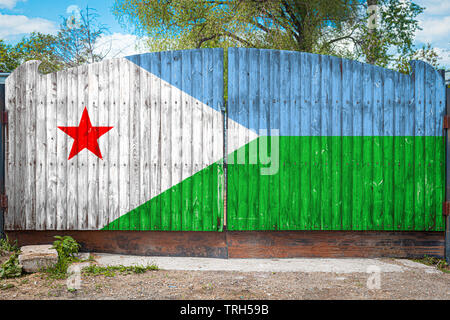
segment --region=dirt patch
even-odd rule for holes
[[[117,275],[113,277],[99,276],[82,276],[82,288],[74,292],[67,291],[66,280],[51,280],[44,274],[37,274],[25,275],[19,278],[0,280],[0,299],[188,299],[231,299],[235,300],[258,299],[450,299],[450,274],[440,273],[425,273],[421,270],[414,270],[402,272],[381,273],[381,289],[373,290],[367,288],[368,273],[337,274],[333,273],[310,273],[288,272],[279,273],[259,272],[227,272],[205,271],[148,271],[142,274]]]

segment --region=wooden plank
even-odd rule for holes
[[[224,185],[225,181],[223,165],[224,151],[224,141],[225,137],[224,126],[224,119],[222,111],[224,107],[224,76],[223,72],[224,68],[223,53],[223,49],[215,49],[213,59],[214,63],[213,68],[213,79],[215,85],[213,87],[213,103],[212,107],[216,108],[222,112],[213,112],[213,122],[212,129],[215,134],[213,138],[213,154],[220,159],[214,169],[217,172],[212,176],[218,179],[214,180],[212,188],[217,188],[217,199],[213,199],[213,225],[215,225],[212,230],[215,231],[223,231],[224,219]]]
[[[344,258],[348,257],[371,258],[391,257],[396,258],[421,258],[425,255],[442,257],[444,252],[444,232],[388,232],[366,231],[285,231],[281,232],[265,231],[245,231],[235,232],[231,231],[227,233],[228,258],[320,258]]]
[[[383,230],[392,230],[394,222],[393,220],[394,214],[394,204],[393,200],[394,188],[393,189],[394,181],[394,167],[393,163],[394,143],[394,78],[395,72],[385,72],[383,92],[383,120],[384,118],[383,129],[384,141],[383,150],[384,182],[385,186],[383,190],[383,205],[382,222]]]
[[[46,205],[47,195],[46,197],[47,183],[46,165],[47,147],[47,118],[46,120],[48,103],[47,102],[47,75],[38,74],[38,88],[39,104],[36,111],[36,230],[46,230],[46,225],[47,209]]]
[[[24,171],[26,184],[25,185],[25,201],[26,229],[34,229],[36,225],[36,196],[35,198],[36,192],[35,176],[36,168],[36,142],[35,138],[36,134],[36,128],[35,124],[37,101],[38,95],[36,91],[37,87],[38,69],[38,63],[32,62],[28,70],[26,78],[26,114],[25,125],[26,123],[25,140],[27,153],[24,165]]]
[[[140,230],[151,230],[150,209],[150,203],[148,202],[151,198],[151,126],[151,100],[150,93],[151,79],[150,75],[146,70],[151,69],[151,64],[150,55],[146,54],[141,56],[140,65],[140,99],[139,118],[140,124],[139,129],[140,161],[140,175],[139,179],[140,183],[140,203],[142,204],[147,203],[141,208],[140,221]]]
[[[185,92],[192,92],[193,81],[191,81],[192,71],[192,52],[185,50],[182,52],[182,56],[181,103],[183,103],[181,114],[182,114],[182,166],[182,180],[189,178],[193,173],[193,138],[192,134],[193,130],[193,97]],[[182,190],[182,214],[181,218],[183,231],[193,230],[192,201],[192,179],[188,179],[184,184]]]
[[[374,68],[373,107],[373,132],[377,134],[373,138],[373,159],[372,163],[373,167],[373,181],[372,185],[373,189],[373,205],[372,226],[374,230],[382,230],[383,193],[385,183],[383,179],[383,145],[384,139],[380,135],[383,131],[383,86],[384,74],[382,68]]]
[[[161,163],[161,191],[164,191],[170,188],[172,184],[172,161],[171,157],[172,151],[171,117],[172,109],[170,105],[171,100],[171,86],[166,82],[161,83],[161,147],[160,151]],[[170,229],[171,221],[171,200],[170,193],[165,193],[161,202],[161,218],[162,230],[166,231]],[[172,56],[172,52],[161,52],[161,74],[165,75],[169,78],[168,83],[171,81]]]
[[[425,88],[425,63],[421,62],[416,62],[414,65],[414,72],[415,86],[414,90],[415,94],[415,130],[414,134],[415,138],[414,145],[415,146],[414,153],[414,175],[415,181],[414,180],[415,189],[414,198],[415,206],[414,223],[415,230],[423,230],[425,221],[425,200],[424,179],[425,175],[424,168],[424,151],[423,136],[425,132],[424,122],[425,116],[425,94],[424,96]]]
[[[74,230],[78,229],[78,157],[75,157],[70,160],[68,160],[73,143],[73,139],[66,135],[63,131],[59,130],[58,134],[59,134],[58,138],[64,140],[67,144],[67,149],[63,156],[65,163],[67,166],[67,228],[70,230]],[[77,126],[79,122],[78,101],[78,84],[79,68],[72,68],[68,70],[67,97],[67,117],[66,126]],[[61,127],[65,124],[61,123]]]
[[[320,229],[324,230],[328,230],[332,229],[331,195],[330,190],[332,190],[331,167],[331,128],[332,124],[330,119],[331,113],[331,76],[331,56],[321,56],[320,59],[321,68],[320,81],[321,90],[320,95],[321,113],[320,128],[321,135],[320,142],[320,161],[321,169],[320,210]]]
[[[70,160],[77,158],[77,176],[78,180],[77,191],[78,215],[78,223],[77,230],[85,230],[89,227],[88,216],[89,201],[88,190],[89,169],[88,164],[88,159],[91,155],[87,149],[84,149],[73,158]],[[76,123],[74,126],[78,126],[84,109],[87,107],[89,109],[88,105],[89,103],[89,65],[85,65],[78,67],[78,101],[77,114],[78,112]],[[80,131],[77,132],[80,136]]]
[[[312,181],[311,173],[312,163],[311,148],[312,144],[311,107],[311,83],[310,78],[312,70],[311,59],[311,55],[307,54],[301,54],[301,97],[300,116],[301,120],[300,129],[300,133],[303,137],[300,141],[300,147],[301,151],[300,158],[301,166],[300,181],[302,193],[300,208],[300,228],[304,230],[311,229],[312,214],[311,213],[312,208],[311,199],[312,189],[311,185]]]
[[[361,219],[363,195],[362,156],[363,122],[362,124],[363,116],[363,99],[362,95],[363,81],[363,64],[359,63],[353,63],[353,70],[352,106],[353,114],[353,140],[352,161],[351,165],[353,170],[353,180],[352,203],[352,230],[362,230]]]
[[[424,98],[425,130],[424,135],[427,137],[424,141],[424,183],[425,201],[424,224],[424,230],[432,230],[435,228],[436,212],[435,183],[434,164],[436,140],[428,137],[436,136],[436,116],[436,76],[440,76],[435,70],[427,65],[425,72],[425,94]]]
[[[57,200],[56,209],[56,230],[66,230],[68,227],[68,209],[67,205],[68,199],[68,184],[73,182],[68,180],[68,172],[70,165],[67,160],[68,150],[68,142],[70,142],[67,135],[64,134],[61,130],[57,130],[55,133],[57,156],[56,162],[57,170],[57,184],[56,186],[57,190],[56,194]],[[69,126],[68,121],[68,91],[69,71],[65,70],[57,73],[57,108],[56,112],[57,126]]]
[[[349,60],[343,59],[340,65],[342,82],[346,84],[346,85],[342,87],[342,139],[342,197],[343,195],[342,204],[342,230],[351,230],[352,226],[352,210],[353,172],[352,152],[353,146],[353,126],[352,95],[353,79],[352,75],[353,65]]]
[[[108,125],[114,127],[107,136],[109,156],[107,158],[109,174],[108,183],[108,203],[109,223],[113,223],[108,228],[115,230],[119,228],[117,221],[120,215],[119,191],[120,187],[119,174],[120,161],[119,157],[120,147],[120,111],[121,107],[120,94],[120,64],[123,59],[113,59],[109,61],[109,80],[110,100],[108,116]]]
[[[203,166],[203,128],[201,124],[203,115],[202,109],[200,105],[202,94],[202,87],[203,85],[201,72],[202,68],[202,52],[197,50],[192,52],[192,70],[191,79],[193,87],[193,96],[201,98],[198,100],[193,100],[194,105],[192,119],[193,126],[192,141],[193,148],[192,153],[193,169],[193,173],[200,171]],[[192,230],[196,231],[201,230],[203,224],[201,203],[202,199],[203,183],[202,174],[193,176],[193,187],[191,200],[193,204],[192,210],[193,216],[193,223]]]
[[[8,214],[5,215],[5,229],[14,230],[16,211],[15,187],[16,147],[16,133],[17,103],[16,86],[17,88],[17,76],[18,72],[14,72],[6,79],[6,109],[8,112],[8,118],[9,122],[7,128],[7,142],[5,146],[5,149],[7,153],[7,169],[5,173],[5,187],[8,198]]]
[[[444,232],[388,232],[366,231],[362,232],[322,231],[250,231],[228,232],[163,232],[145,231],[139,232],[125,231],[7,231],[8,238],[13,241],[17,239],[19,246],[34,244],[45,244],[51,242],[55,235],[70,235],[82,245],[82,252],[98,252],[155,256],[180,256],[222,258],[297,258],[311,257],[334,258],[354,257],[363,258],[379,258],[383,257],[402,258],[421,258],[425,255],[443,258],[444,252]]]
[[[130,97],[132,93],[130,91],[130,70],[132,63],[122,58],[119,65],[120,72],[119,77],[120,102],[119,109],[118,129],[119,135],[119,215],[127,213],[130,209],[130,193],[130,183],[129,179],[130,175],[130,129],[129,125],[130,111]],[[128,217],[124,217],[120,221],[119,230],[130,230],[130,222]]]
[[[98,229],[99,215],[99,164],[100,158],[87,149],[82,151],[82,152],[87,154],[87,183],[86,187],[87,193],[87,230],[94,230]],[[99,63],[93,63],[88,65],[88,93],[87,110],[93,127],[103,125],[99,123]],[[97,141],[104,139],[98,139]]]
[[[311,121],[311,156],[310,160],[311,174],[311,224],[310,228],[313,230],[320,230],[321,226],[321,201],[320,197],[321,193],[321,172],[320,168],[321,164],[321,105],[320,101],[321,83],[321,76],[319,59],[319,55],[312,55],[310,60],[311,66],[311,72],[310,76],[311,82]]]
[[[182,84],[182,56],[180,51],[174,51],[172,56],[171,81],[172,87],[170,99],[170,105],[172,110],[171,115],[171,161],[171,185],[174,186],[182,181],[182,153],[186,147],[190,149],[190,146],[182,146],[182,114],[181,105],[182,107],[181,93],[178,89]],[[170,230],[175,231],[182,230],[182,215],[181,204],[182,194],[178,193],[171,193],[171,205],[170,216],[171,214]]]
[[[279,230],[289,230],[289,214],[292,209],[290,202],[289,204],[290,196],[290,162],[289,164],[292,141],[290,137],[285,137],[287,143],[285,148],[279,148],[279,157],[280,163],[279,167],[280,185],[280,199]],[[279,103],[280,115],[280,122],[279,129],[282,136],[290,133],[291,122],[290,97],[290,74],[292,73],[291,66],[289,59],[288,52],[281,51],[280,56],[280,99]]]
[[[259,196],[262,191],[261,178],[258,164],[258,145],[257,140],[250,143],[249,150],[248,161],[247,163],[250,180],[248,186],[248,223],[247,228],[253,230],[259,229],[259,219],[260,215],[259,200]],[[260,50],[252,49],[249,52],[249,63],[248,68],[249,78],[248,91],[249,89],[248,102],[248,119],[248,123],[251,128],[259,129],[259,110],[260,82],[259,80],[261,76],[259,68],[260,66]]]
[[[136,208],[140,205],[140,160],[139,127],[141,124],[141,119],[139,119],[140,99],[139,91],[140,93],[140,55],[135,55],[130,66],[130,79],[129,88],[130,92],[129,113],[129,119],[128,123],[129,129],[129,143],[130,147],[129,152],[129,187],[130,185],[129,194],[129,210],[132,210]],[[140,209],[137,215],[133,215],[130,219],[130,230],[140,230]]]
[[[373,157],[373,142],[374,136],[373,125],[374,103],[373,105],[374,71],[374,66],[366,64],[363,64],[363,80],[361,104],[362,104],[362,133],[364,137],[362,140],[362,159],[361,168],[363,181],[362,190],[363,191],[362,204],[361,220],[360,222],[362,230],[369,230],[373,228]]]
[[[102,252],[107,253],[158,256],[187,257],[194,257],[227,258],[227,251],[225,233],[217,232],[191,232],[169,231],[165,232],[161,231],[119,231],[116,230],[112,231],[26,231],[18,232],[12,231],[7,233],[12,242],[17,239],[19,246],[35,244],[47,244],[54,241],[54,236],[58,235],[62,236],[67,235],[72,236],[75,240],[81,244],[81,250],[84,252]]]
[[[46,187],[45,191],[46,195],[46,230],[51,230],[56,229],[57,209],[57,144],[56,138],[57,132],[57,80],[56,73],[47,74],[47,97],[46,120],[46,139],[47,137],[46,146],[47,150],[46,163]]]
[[[330,230],[342,230],[342,208],[343,190],[342,177],[343,161],[342,163],[343,145],[342,139],[343,125],[343,81],[341,69],[342,64],[342,59],[335,57],[331,57],[331,94],[330,98],[331,102],[331,157],[330,161],[331,177],[331,221]]]
[[[151,199],[152,198],[161,193],[161,159],[160,155],[161,149],[161,109],[162,111],[161,102],[161,78],[152,75],[151,92],[151,123],[150,127],[151,131]],[[150,207],[151,215],[151,220],[152,230],[161,230],[161,214],[160,201]],[[161,53],[155,53],[155,55],[151,60],[151,70],[153,74],[161,74]]]
[[[111,153],[111,149],[109,143],[109,135],[116,133],[109,131],[107,135],[98,140],[99,146],[103,156],[103,159],[98,161],[98,210],[97,229],[100,229],[109,224],[109,196],[108,192],[109,182],[109,168]],[[109,115],[112,109],[111,104],[112,99],[109,96],[113,94],[109,74],[110,61],[104,61],[99,64],[98,68],[98,123],[94,126],[111,126],[109,122]],[[111,129],[116,131],[116,128]]]
[[[405,128],[404,123],[405,125],[404,105],[402,104],[403,86],[400,76],[397,72],[394,77],[394,86],[395,90],[394,97],[394,152],[392,158],[393,158],[394,174],[394,192],[393,196],[394,204],[394,223],[393,227],[387,230],[402,230],[404,208],[404,139],[403,139]]]

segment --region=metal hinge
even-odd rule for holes
[[[444,115],[443,120],[443,129],[449,129],[450,125],[450,115]]]
[[[0,208],[3,209],[7,209],[8,207],[8,198],[6,194],[0,194]]]
[[[1,122],[3,125],[8,124],[8,113],[7,111],[3,111],[1,115]]]
[[[443,210],[442,212],[444,216],[450,216],[450,202],[446,201],[448,202],[443,202]]]

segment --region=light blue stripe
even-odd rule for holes
[[[261,49],[229,48],[228,117],[259,134],[260,129],[279,129],[281,136],[392,136],[396,135],[437,136],[442,135],[441,117],[444,113],[445,104],[437,103],[445,99],[444,83],[434,81],[438,78],[442,78],[431,66],[423,62],[415,61],[411,63],[413,71],[411,75],[406,75],[383,68],[344,59],[307,53]],[[254,70],[260,70],[260,81],[254,80]],[[249,89],[248,76],[251,80]]]

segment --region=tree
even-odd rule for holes
[[[131,25],[136,33],[142,36],[149,36],[149,49],[175,49],[236,46],[292,50],[335,55],[359,60],[386,67],[394,67],[399,55],[405,56],[414,52],[413,43],[415,32],[419,29],[417,17],[424,9],[409,0],[370,0],[366,2],[350,0],[202,0],[115,0],[113,12],[123,25]],[[378,17],[375,28],[368,26],[368,19]],[[376,5],[376,15],[368,11],[370,5]]]
[[[23,37],[21,41],[14,46],[6,44],[3,40],[0,39],[0,70],[3,72],[11,72],[23,63],[30,60],[40,60],[42,62],[39,68],[42,73],[48,73],[57,71],[62,69],[100,61],[108,54],[110,48],[103,46],[98,42],[107,30],[105,27],[97,22],[98,15],[94,11],[94,9],[87,7],[85,11],[80,12],[78,19],[70,18],[71,19],[64,18],[56,36],[52,35],[32,32],[29,36]]]
[[[0,41],[0,72],[10,72],[16,68],[19,64],[18,63],[18,58],[19,58],[17,53],[13,51],[13,47],[4,42],[1,38]]]
[[[42,61],[40,68],[41,72],[46,73],[56,71],[62,67],[58,57],[53,50],[56,43],[56,37],[52,35],[48,35],[37,32],[33,32],[28,36],[24,37],[15,46],[8,45],[2,40],[0,40],[0,49],[1,53],[0,62],[0,69],[4,72],[11,72],[23,63],[30,60],[38,60]]]
[[[114,13],[121,23],[134,25],[136,33],[150,36],[153,41],[165,43],[169,46],[194,48],[217,46],[223,44],[228,44],[249,47],[266,47],[313,52],[321,31],[328,24],[334,24],[338,29],[341,22],[352,18],[352,13],[357,5],[347,0],[330,1],[326,0],[230,0],[218,1],[210,0],[116,0],[114,7]]]
[[[107,32],[107,28],[98,23],[98,15],[94,9],[86,7],[86,9],[79,12],[79,17],[64,18],[57,36],[57,42],[55,46],[55,50],[56,54],[62,62],[65,67],[73,67],[81,65],[85,63],[92,63],[100,61],[106,57],[110,49],[106,50],[102,50],[99,46],[99,39]]]

